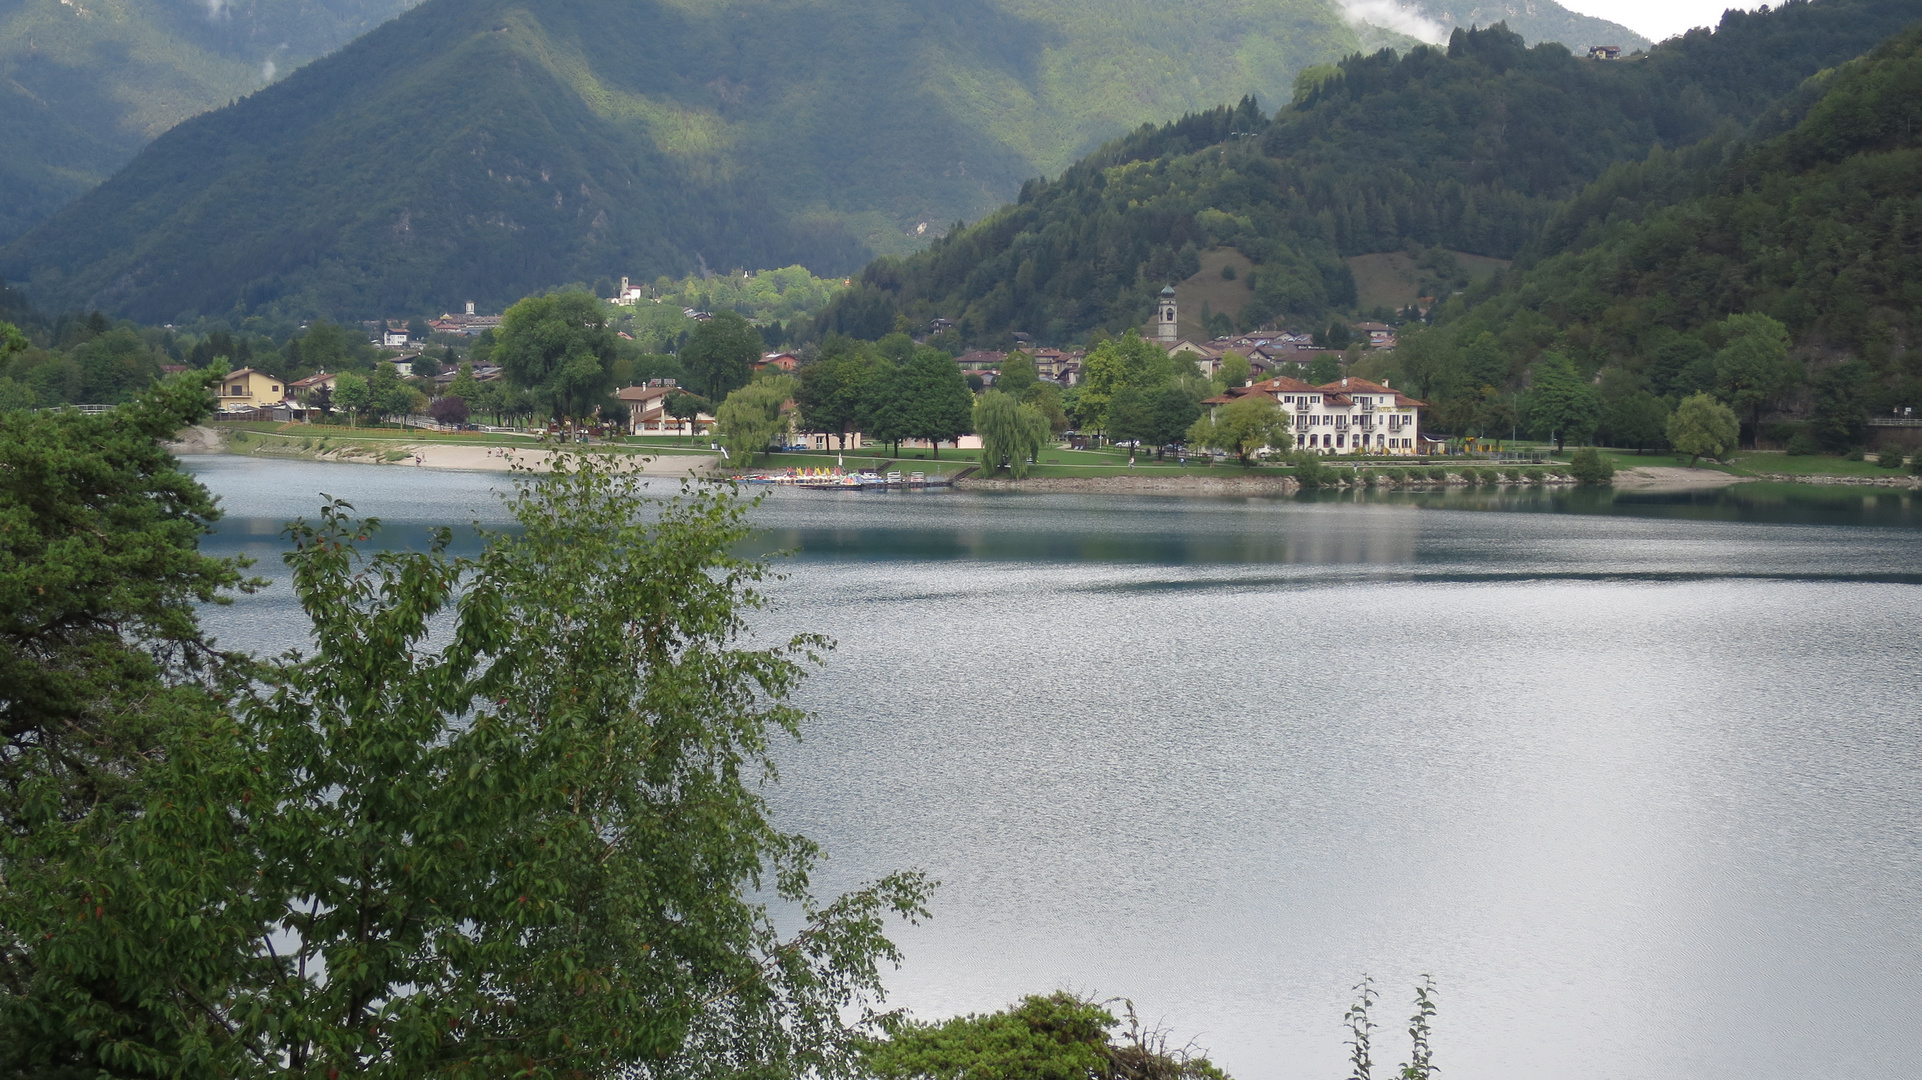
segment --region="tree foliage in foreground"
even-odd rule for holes
[[[169,380],[109,415],[89,416],[67,411],[0,411],[0,816],[8,833],[22,829],[30,812],[67,817],[90,805],[120,800],[139,761],[152,752],[174,710],[198,707],[220,658],[199,632],[195,605],[222,601],[227,590],[244,585],[239,562],[202,556],[195,545],[220,513],[211,496],[157,443],[212,412],[214,371]],[[18,977],[8,935],[3,978]]]
[[[789,696],[826,644],[811,635],[761,649],[739,644],[768,566],[733,554],[749,531],[743,506],[723,491],[647,500],[637,477],[582,458],[518,487],[515,534],[488,534],[478,558],[450,557],[444,531],[427,552],[364,552],[378,526],[337,501],[292,529],[294,589],[315,630],[315,651],[259,665],[249,689],[172,706],[122,698],[146,725],[141,751],[120,763],[117,799],[76,800],[73,780],[34,745],[15,749],[0,867],[0,1073],[28,1075],[358,1077],[837,1076],[854,1068],[855,1036],[845,1021],[879,993],[879,966],[895,956],[881,929],[888,912],[919,918],[928,885],[917,875],[899,875],[824,904],[809,892],[815,846],[771,822],[763,793],[773,740],[796,732],[803,716]],[[129,565],[128,592],[76,593],[67,604],[107,645],[140,646],[139,624],[103,618],[148,589],[176,639],[194,634],[188,597],[233,581],[231,569],[192,561],[191,541],[206,495],[149,447],[154,433],[129,426],[123,437],[147,443],[155,461],[102,493],[132,521],[185,519],[154,535],[174,553],[149,582],[142,564]],[[184,678],[154,663],[146,682],[161,699]],[[780,937],[775,912],[800,930]]]
[[[1226,1075],[1204,1057],[1169,1047],[1161,1033],[1143,1030],[1129,1005],[1127,1030],[1116,1033],[1121,1021],[1103,1004],[1058,991],[1047,996],[1031,995],[1012,1008],[994,1014],[961,1016],[941,1023],[892,1022],[888,1040],[869,1043],[863,1052],[868,1070],[882,1080],[965,1080],[971,1078],[1018,1080],[1227,1080]]]

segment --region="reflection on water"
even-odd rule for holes
[[[1442,987],[1437,1058],[1450,1076],[1769,1080],[1908,1077],[1922,993],[1922,653],[1922,520],[1910,495],[1747,486],[1685,495],[1550,491],[1323,494],[1277,499],[778,492],[755,511],[771,546],[795,550],[757,633],[825,632],[839,644],[803,694],[816,719],[803,743],[785,748],[777,812],[832,853],[819,884],[832,889],[915,865],[943,880],[932,923],[901,933],[908,963],[890,978],[895,1003],[928,1016],[987,1009],[1057,985],[1134,999],[1145,1018],[1199,1039],[1240,1080],[1343,1076],[1340,1018],[1350,984],[1366,970],[1388,988],[1377,1057],[1396,1062],[1407,985],[1429,971]],[[390,542],[419,543],[428,524],[500,520],[487,476],[212,458],[204,474],[232,513],[209,548],[265,555],[277,588],[209,615],[221,635],[268,652],[300,641],[273,533],[324,488],[392,520]]]

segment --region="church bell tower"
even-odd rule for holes
[[[1172,285],[1164,287],[1159,296],[1156,326],[1157,340],[1164,344],[1172,344],[1178,339],[1176,294]]]

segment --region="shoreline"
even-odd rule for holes
[[[1292,476],[1254,476],[1212,477],[1191,475],[1162,477],[1142,475],[1138,476],[1073,477],[1038,477],[1019,480],[965,477],[953,482],[955,490],[978,491],[1005,491],[1079,493],[1099,493],[1256,494],[1295,493],[1302,487]]]
[[[198,425],[161,444],[176,456],[224,455],[344,464],[397,466],[468,472],[511,472],[517,467],[541,472],[560,450],[537,447],[464,445],[385,439],[339,439],[340,445],[326,448],[297,446],[290,435],[270,435],[242,448],[234,444],[230,433]],[[995,492],[1227,495],[1294,494],[1303,488],[1293,476],[1214,476],[1191,474],[1167,476],[1133,475],[1031,477],[1021,480],[966,477],[952,482],[954,490]],[[1761,473],[1738,475],[1711,469],[1650,465],[1619,466],[1610,485],[1616,489],[1650,493],[1718,490],[1748,482],[1922,492],[1922,475],[1845,476],[1828,474]],[[664,454],[624,448],[619,451],[639,473],[713,480],[726,478],[718,454]],[[1504,481],[1494,484],[1463,481],[1451,467],[1450,479],[1401,482],[1385,479],[1373,487],[1346,480],[1326,485],[1329,490],[1425,491],[1468,488],[1576,487],[1567,477],[1551,478],[1542,483]],[[320,438],[323,444],[337,440],[333,434]]]
[[[507,473],[519,468],[535,471],[546,470],[554,456],[568,451],[535,447],[505,447],[408,442],[403,440],[378,440],[379,446],[343,438],[340,445],[325,449],[297,446],[291,441],[260,442],[245,449],[237,448],[228,434],[202,426],[184,432],[162,446],[177,456],[240,456],[260,459],[407,467],[451,471]],[[656,454],[624,450],[619,453],[630,470],[648,475],[704,478],[712,475],[720,458],[710,454]]]

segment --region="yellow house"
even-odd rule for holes
[[[244,368],[226,374],[219,388],[219,402],[221,410],[228,411],[250,407],[266,407],[280,404],[285,400],[286,388],[281,379],[250,368]]]

